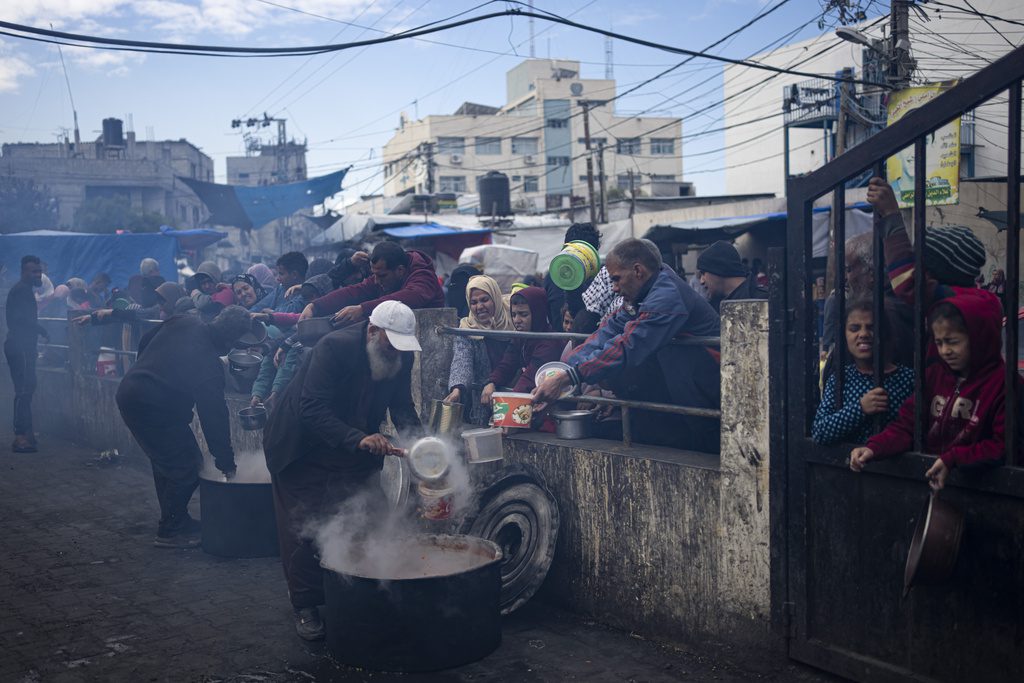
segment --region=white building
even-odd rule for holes
[[[785,189],[783,113],[784,89],[808,80],[805,76],[778,75],[745,67],[729,66],[724,70],[725,150],[725,177],[727,194],[771,192],[783,197]],[[909,23],[911,51],[917,63],[913,85],[967,77],[1012,49],[1007,40],[1019,45],[1024,41],[1024,27],[992,20],[1003,36],[987,25],[981,17],[960,11],[936,11],[936,5],[921,5],[929,18],[927,22],[911,10]],[[962,130],[961,177],[1003,176],[1006,172],[1006,109],[1004,97],[1001,104],[979,107],[973,120],[965,118]],[[846,67],[855,68],[855,78],[863,78],[865,47],[842,41],[832,32],[753,57],[753,61],[813,73],[832,74]],[[817,169],[832,157],[833,130],[790,128],[790,174],[797,175]],[[1021,0],[976,0],[971,4],[982,13],[1021,21]],[[871,39],[887,37],[888,17],[868,21],[856,27]]]
[[[476,179],[490,171],[500,171],[509,176],[514,208],[537,210],[568,207],[573,197],[579,201],[587,196],[587,179],[583,105],[589,106],[591,146],[595,149],[604,144],[604,174],[609,192],[628,190],[632,170],[636,189],[675,194],[689,190],[682,182],[681,119],[661,117],[618,117],[608,100],[616,95],[615,80],[580,78],[578,61],[535,59],[525,61],[507,73],[507,103],[500,108],[467,103],[452,115],[431,115],[414,122],[401,117],[399,129],[384,146],[385,196],[434,192],[464,194],[477,192]],[[598,154],[594,155],[595,196],[599,184]]]

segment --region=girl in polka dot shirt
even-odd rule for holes
[[[876,431],[874,415],[883,414],[885,424],[895,419],[903,403],[913,392],[914,378],[912,369],[891,361],[891,333],[883,344],[884,379],[882,387],[874,387],[872,355],[875,341],[873,318],[873,308],[870,300],[862,300],[848,304],[844,329],[850,362],[843,369],[843,392],[841,408],[836,406],[836,379],[834,374],[829,375],[812,427],[812,438],[819,444],[828,445],[842,442],[863,443]]]

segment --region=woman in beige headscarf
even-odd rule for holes
[[[499,362],[510,340],[478,337],[455,337],[449,382],[450,394],[444,399],[448,402],[459,402],[470,398],[468,405],[470,409],[469,421],[478,424],[486,424],[490,416],[490,408],[479,403],[479,391],[486,382],[493,366]],[[459,328],[486,330],[513,330],[507,299],[494,279],[484,275],[470,277],[466,287],[466,295],[469,306],[469,315],[461,319]]]

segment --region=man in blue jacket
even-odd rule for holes
[[[615,246],[607,257],[606,265],[614,290],[624,298],[624,305],[568,358],[570,370],[545,379],[534,392],[535,401],[545,403],[556,399],[568,385],[605,383],[620,398],[718,410],[720,406],[720,377],[717,351],[705,346],[683,346],[672,341],[688,337],[719,336],[719,316],[709,303],[673,272],[649,246],[639,239],[628,239]],[[636,441],[715,453],[719,450],[720,420],[642,411],[633,414],[632,425]]]

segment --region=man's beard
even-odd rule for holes
[[[380,342],[376,338],[367,340],[367,354],[370,367],[371,379],[375,381],[389,380],[396,375],[400,369],[402,360],[400,354],[393,357],[388,357],[380,347]]]

